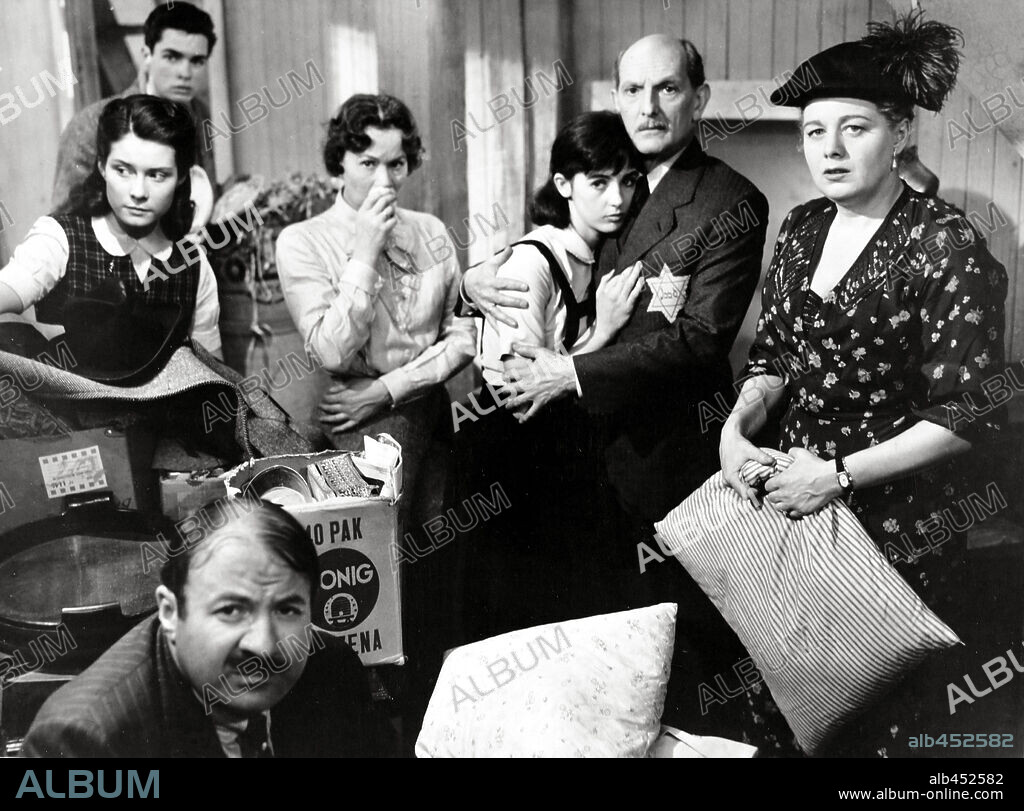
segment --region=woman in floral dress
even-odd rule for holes
[[[1002,368],[1007,275],[970,222],[952,204],[915,192],[899,179],[898,155],[908,144],[914,104],[936,112],[956,81],[958,31],[915,15],[892,26],[871,24],[871,35],[857,42],[844,43],[811,57],[772,98],[773,103],[800,107],[803,151],[814,182],[824,196],[793,209],[784,221],[762,291],[762,312],[739,400],[723,430],[720,453],[724,478],[742,495],[757,504],[756,491],[738,473],[745,461],[772,462],[750,439],[779,417],[779,446],[795,458],[791,468],[767,481],[765,504],[796,520],[844,497],[871,536],[919,596],[970,645],[978,621],[972,615],[972,597],[957,589],[965,561],[963,498],[979,486],[967,481],[964,454],[999,432],[1003,411],[989,408],[984,386]],[[906,754],[909,736],[950,728],[950,717],[944,685],[965,673],[962,651],[927,662],[887,698],[840,734],[832,754]],[[988,499],[983,482],[978,495]]]

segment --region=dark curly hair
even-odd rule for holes
[[[196,142],[196,127],[190,112],[183,104],[147,94],[137,94],[123,98],[115,98],[104,107],[98,122],[96,140],[98,164],[105,164],[111,151],[112,145],[129,133],[143,139],[163,144],[173,149],[179,182],[170,207],[160,220],[161,229],[170,240],[176,241],[187,233],[193,218],[194,206],[191,200],[190,168],[195,164]],[[72,190],[68,202],[58,213],[70,213],[92,217],[105,215],[111,211],[106,191],[106,182],[95,164],[91,173],[82,184]]]
[[[569,201],[560,194],[554,182],[554,174],[559,173],[570,179],[578,173],[588,174],[597,171],[610,170],[617,173],[627,166],[643,172],[643,159],[633,144],[619,116],[611,111],[585,113],[573,119],[558,133],[552,146],[547,182],[536,191],[529,208],[530,219],[537,225],[549,224],[562,228],[568,227],[570,223]]]
[[[395,128],[402,132],[402,149],[405,154],[410,174],[421,165],[424,150],[417,126],[410,110],[401,100],[389,95],[355,94],[345,101],[334,118],[329,122],[327,139],[323,150],[325,166],[331,176],[341,176],[343,171],[342,162],[346,151],[361,152],[369,147],[371,140],[365,130],[370,127],[385,129]]]

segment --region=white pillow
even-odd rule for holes
[[[663,725],[659,736],[649,754],[651,758],[663,759],[752,758],[755,754],[758,747],[718,737],[692,735],[676,728]]]
[[[958,636],[927,607],[886,560],[846,504],[836,499],[816,514],[795,521],[766,506],[758,511],[731,489],[718,472],[655,526],[659,536],[710,598],[748,650],[803,749],[814,755],[837,729],[862,711],[931,653],[960,643]],[[765,448],[784,468],[792,461],[789,456]]]
[[[458,648],[445,661],[432,695],[416,745],[416,754],[421,757],[645,757],[659,733],[674,644],[676,604],[666,604],[558,623],[508,633]]]

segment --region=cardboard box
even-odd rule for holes
[[[66,509],[66,497],[105,491],[112,492],[116,506],[128,509],[158,510],[158,502],[155,472],[151,468],[155,443],[151,431],[136,424],[125,432],[112,428],[99,428],[75,432],[59,437],[43,437],[0,440],[0,459],[4,460],[0,473],[0,533],[28,523],[60,514]]]
[[[400,572],[392,564],[391,549],[398,541],[398,500],[401,495],[402,468],[400,460],[392,487],[396,498],[364,498],[342,497],[285,507],[304,527],[314,544],[321,563],[321,576],[312,606],[312,620],[319,629],[343,640],[358,654],[364,665],[401,664],[405,662],[402,637]],[[319,460],[345,455],[343,451],[329,451],[316,454],[269,457],[251,461],[224,474],[229,495],[236,496],[253,476],[268,467],[285,464],[304,476],[308,465]]]

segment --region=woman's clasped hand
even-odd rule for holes
[[[765,501],[770,507],[791,518],[797,519],[817,512],[843,493],[836,479],[836,469],[833,461],[822,459],[804,448],[794,447],[787,452],[794,460],[789,467],[766,480],[764,487],[766,492]]]

